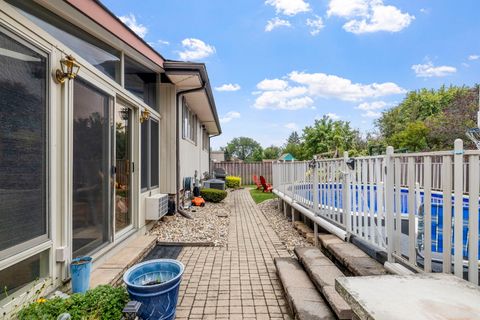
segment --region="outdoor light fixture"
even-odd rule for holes
[[[348,158],[350,159],[346,160],[346,164],[347,166],[350,170],[354,170],[355,168],[355,159],[351,158]]]
[[[68,54],[65,58],[61,59],[60,63],[61,65],[61,69],[57,69],[55,74],[55,78],[58,83],[62,84],[68,79],[74,79],[77,75],[80,68],[79,64],[78,64],[73,56],[69,55]]]
[[[147,110],[145,109],[141,112],[140,121],[142,123],[150,118],[150,112]]]

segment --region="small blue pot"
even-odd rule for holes
[[[72,281],[72,293],[85,293],[89,288],[91,271],[92,263],[92,257],[84,256],[86,257],[81,257],[73,259],[70,265],[70,269]]]

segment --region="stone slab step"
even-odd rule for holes
[[[353,313],[349,305],[338,293],[335,289],[335,279],[345,276],[336,265],[323,254],[318,248],[312,247],[295,247],[294,251],[312,281],[327,301],[339,319],[352,319]]]
[[[323,249],[350,272],[353,276],[363,276],[384,275],[388,273],[382,265],[352,243],[345,242],[336,236],[329,234],[319,234],[319,241]]]
[[[281,257],[283,258],[275,258],[274,262],[280,279],[286,294],[286,299],[296,319],[303,320],[325,320],[336,319],[335,316],[310,279],[297,260],[293,258]]]
[[[398,263],[385,262],[384,265],[385,269],[390,273],[396,275],[411,275],[416,274],[402,265]]]
[[[126,270],[146,256],[157,243],[157,236],[143,235],[133,239],[124,241],[128,241],[123,247],[113,255],[106,258],[104,262],[92,271],[90,283],[90,287],[93,288],[99,285],[107,285],[105,284],[116,285],[122,283],[123,274]]]

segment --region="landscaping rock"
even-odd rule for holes
[[[230,192],[225,200],[219,203],[215,203],[207,202],[204,207],[193,207],[186,211],[194,218],[188,219],[180,215],[170,216],[165,216],[159,221],[155,225],[151,230],[149,234],[157,236],[159,242],[191,243],[198,244],[204,243],[209,245],[213,243],[214,246],[223,247],[227,245],[231,206],[232,197]]]
[[[295,246],[311,246],[311,244],[304,238],[292,227],[292,223],[282,214],[284,213],[277,208],[277,199],[270,199],[258,204],[259,207],[272,227],[275,231],[282,242],[286,247],[291,256],[295,256],[293,252]],[[294,223],[300,223],[298,220]]]

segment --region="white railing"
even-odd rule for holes
[[[331,159],[306,162],[274,163],[272,168],[274,189],[281,194],[289,197],[329,223],[346,231],[348,235],[357,237],[387,252],[389,262],[398,261],[409,264],[426,272],[440,272],[451,273],[477,284],[479,280],[479,200],[480,178],[480,151],[464,151],[462,140],[456,140],[453,151],[423,153],[395,154],[392,147],[387,148],[387,154],[381,156],[361,157],[349,159],[347,152],[342,159]]]

